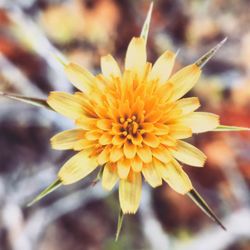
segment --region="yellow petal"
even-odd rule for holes
[[[118,179],[118,176],[116,171],[116,167],[112,164],[107,163],[104,168],[102,176],[102,184],[103,188],[110,191],[111,190],[112,190],[116,183]]]
[[[137,132],[134,136],[133,134],[131,139],[133,144],[137,145],[141,145],[141,144],[143,140],[143,138],[139,132]]]
[[[130,160],[125,158],[122,159],[117,162],[117,166],[118,174],[121,179],[126,179],[128,176],[130,169]]]
[[[206,160],[206,157],[204,153],[202,152],[197,148],[190,144],[179,140],[177,143],[176,147],[174,150],[170,149],[171,154],[178,160],[186,164],[193,166],[202,167],[204,164]]]
[[[89,140],[96,140],[100,138],[102,134],[102,131],[100,130],[96,130],[92,129],[94,130],[90,130],[85,133],[85,138]]]
[[[64,164],[60,170],[58,174],[59,179],[61,180],[64,185],[72,184],[73,183],[78,181],[82,179],[92,172],[97,166],[97,163],[95,159],[89,158],[85,151],[81,151],[75,155]]]
[[[157,148],[153,148],[151,149],[152,153],[153,156],[157,159],[165,163],[168,163],[172,158],[168,150],[165,146],[161,145]]]
[[[212,113],[202,112],[195,112],[186,116],[179,119],[178,118],[178,123],[182,124],[188,127],[190,127],[193,133],[200,133],[210,131],[216,128],[219,124],[219,116]]]
[[[110,150],[111,150],[109,146],[106,146],[99,155],[98,154],[97,160],[100,165],[102,165],[109,161],[110,155]]]
[[[147,145],[153,148],[157,148],[159,146],[160,142],[159,138],[152,133],[147,133],[143,134],[143,142]]]
[[[111,148],[110,157],[110,161],[112,162],[116,162],[122,158],[123,156],[123,152],[122,148],[115,146],[113,146],[112,150]]]
[[[134,159],[131,160],[131,164],[132,168],[135,172],[138,172],[142,170],[142,166],[143,164],[141,159],[137,156],[135,156]]]
[[[160,84],[164,84],[168,79],[172,71],[174,65],[175,59],[175,55],[174,53],[170,51],[166,51],[159,57],[155,63],[149,76],[149,79],[155,80],[158,79]]]
[[[173,124],[169,125],[169,135],[175,139],[183,139],[188,138],[192,136],[192,131],[189,127],[182,125]]]
[[[162,177],[169,185],[172,189],[181,194],[185,194],[191,190],[192,188],[192,184],[189,178],[185,172],[183,171],[181,166],[174,160],[170,162],[165,166],[161,164],[159,164],[158,163],[157,168],[160,173]]]
[[[95,83],[96,80],[94,76],[89,71],[82,67],[76,64],[72,63],[71,63],[67,65],[66,64],[65,71],[67,76],[70,81],[75,87],[84,92],[89,91]]]
[[[76,125],[85,130],[91,130],[95,128],[96,127],[97,119],[93,118],[90,118],[82,116],[75,121]]]
[[[99,129],[106,130],[110,130],[112,127],[112,120],[106,119],[98,119],[97,124],[96,124]]]
[[[137,148],[137,153],[138,155],[144,163],[150,163],[152,160],[152,154],[151,150],[147,145],[143,145],[143,146]]]
[[[112,144],[118,146],[119,146],[123,145],[126,140],[126,137],[122,135],[117,135],[113,136],[112,140]]]
[[[188,98],[184,98],[177,101],[176,104],[177,104],[176,107],[181,109],[182,110],[182,114],[180,115],[186,115],[194,111],[200,107],[200,103],[198,98],[196,97],[192,97]]]
[[[173,93],[169,99],[169,101],[175,101],[182,97],[183,96],[191,89],[192,89],[197,82],[200,76],[201,72],[200,68],[197,65],[194,64],[187,66],[182,69],[173,75],[168,81],[174,85],[174,88]]]
[[[66,149],[70,149],[74,148],[75,143],[83,138],[83,130],[79,129],[73,129],[71,130],[67,130],[59,133],[52,137],[50,140],[52,147],[52,148],[62,150]]]
[[[175,147],[177,142],[176,143],[176,139],[171,136],[167,135],[163,135],[165,136],[161,136],[160,139],[160,143],[166,146],[171,147]]]
[[[137,38],[133,37],[128,47],[125,60],[125,69],[128,70],[135,71],[140,75],[138,76],[142,76],[144,67],[145,67],[146,61],[146,44],[144,39],[142,38]]]
[[[169,132],[169,126],[165,125],[161,123],[158,123],[154,124],[154,126],[155,130],[154,128],[154,134],[157,135],[167,135]]]
[[[57,112],[63,115],[72,119],[76,119],[84,114],[84,112],[82,106],[83,106],[78,97],[77,99],[74,95],[62,92],[50,92],[50,94],[47,101],[50,107],[54,109]]]
[[[124,155],[127,157],[125,158],[131,159],[135,157],[137,149],[137,146],[135,145],[131,142],[127,140],[124,145],[123,149]]]
[[[116,61],[111,55],[109,55],[101,57],[101,69],[104,76],[108,78],[112,76],[116,77],[120,77],[121,75],[120,69]]]
[[[103,133],[101,137],[99,139],[99,143],[102,145],[107,145],[112,143],[112,140],[113,136],[111,134],[107,133]]]
[[[154,188],[161,185],[162,184],[162,180],[160,175],[159,174],[157,170],[153,164],[144,164],[142,170],[143,175],[147,182]]]
[[[121,208],[124,214],[132,214],[136,213],[140,203],[142,186],[141,174],[131,171],[129,180],[122,180],[120,181],[119,190],[119,199]]]
[[[85,139],[81,139],[81,140],[75,142],[73,149],[73,150],[78,151],[86,149],[94,148],[92,147],[96,146],[97,142],[95,141],[90,141]]]

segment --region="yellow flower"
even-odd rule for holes
[[[135,213],[139,207],[143,179],[154,188],[161,185],[163,180],[178,193],[187,195],[212,219],[225,229],[217,217],[195,189],[180,163],[202,168],[207,157],[197,148],[182,140],[192,137],[192,133],[200,133],[210,131],[235,131],[250,130],[249,128],[220,125],[218,116],[211,113],[195,111],[201,106],[197,97],[182,98],[197,82],[201,73],[201,69],[227,39],[225,39],[194,63],[173,74],[172,73],[176,55],[170,51],[164,52],[153,65],[147,61],[146,44],[153,4],[151,3],[140,37],[134,37],[129,44],[126,55],[123,73],[114,59],[110,54],[101,58],[101,74],[95,76],[85,69],[73,63],[63,64],[68,78],[79,91],[73,94],[61,92],[51,92],[47,100],[16,95],[0,92],[0,95],[31,104],[52,109],[65,116],[75,121],[76,129],[64,131],[54,136],[51,140],[52,148],[61,150],[70,149],[78,152],[63,165],[58,174],[58,179],[35,198],[29,205],[37,201],[63,184],[67,185],[81,180],[97,168],[101,170],[99,176],[102,181],[102,186],[109,191],[119,182],[119,197],[121,209],[119,215],[116,238],[118,238],[122,223],[124,213]]]
[[[189,65],[172,75],[172,71],[175,60],[175,54],[170,51],[164,52],[153,65],[147,59],[145,38],[136,37],[131,40],[126,53],[124,69],[122,73],[114,58],[110,54],[101,58],[101,74],[95,76],[85,69],[73,63],[69,63],[65,67],[66,74],[71,82],[80,91],[73,94],[61,92],[51,92],[47,101],[52,109],[74,120],[77,128],[59,133],[51,139],[53,149],[72,149],[78,152],[61,169],[58,174],[59,180],[65,185],[78,181],[86,176],[98,167],[103,166],[102,185],[105,189],[110,190],[119,182],[119,199],[123,213],[135,213],[139,206],[143,179],[153,187],[162,186],[162,180],[166,182],[178,193],[186,194],[193,188],[191,182],[179,162],[198,167],[202,167],[207,157],[197,148],[182,140],[192,136],[193,133],[201,133],[215,129],[219,124],[219,119],[216,114],[195,111],[201,106],[197,97],[182,98],[197,82],[201,73],[200,67],[195,64]]]

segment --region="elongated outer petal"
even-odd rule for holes
[[[192,136],[192,132],[191,128],[190,128],[186,126],[173,124],[174,125],[169,125],[169,132],[170,136],[174,138],[175,139],[184,139],[188,138]]]
[[[190,114],[179,119],[178,118],[178,123],[186,126],[191,128],[192,132],[195,133],[200,133],[210,131],[216,128],[219,124],[219,116],[215,114],[206,112],[194,112]]]
[[[147,182],[154,188],[161,185],[162,183],[162,179],[156,168],[153,164],[144,164],[142,170],[143,175]]]
[[[112,190],[116,183],[118,179],[118,177],[114,164],[111,164],[107,163],[104,168],[102,176],[102,184],[103,188],[110,191],[111,190]]]
[[[125,59],[125,69],[128,70],[137,71],[139,75],[140,77],[142,73],[146,63],[146,43],[144,39],[142,38],[137,38],[133,37],[128,47]]]
[[[130,165],[130,160],[125,158],[121,159],[117,162],[117,168],[118,174],[121,179],[125,179],[127,178],[130,171],[131,163]]]
[[[85,68],[73,63],[69,63],[69,64],[65,66],[65,71],[68,78],[73,85],[78,89],[84,92],[90,90],[95,83],[96,79],[94,75],[87,70]]]
[[[168,79],[172,71],[174,65],[175,59],[175,55],[173,52],[169,51],[165,51],[157,60],[155,63],[149,76],[149,79],[153,79],[151,80],[157,79],[159,80],[159,84],[165,84]]]
[[[185,98],[181,99],[176,102],[177,106],[176,107],[181,109],[182,110],[182,114],[180,115],[186,115],[194,111],[200,107],[200,103],[198,98],[196,97],[192,97],[188,98]]]
[[[124,214],[132,214],[136,213],[140,203],[142,186],[141,173],[138,173],[131,171],[128,179],[125,179],[120,181],[119,190],[119,199],[121,208]]]
[[[82,115],[84,114],[82,107],[82,105],[78,98],[77,99],[74,95],[63,92],[50,92],[47,102],[51,108],[52,108],[57,112],[63,115],[72,119],[76,119]]]
[[[92,172],[97,167],[97,163],[96,160],[89,158],[85,151],[81,151],[68,160],[62,167],[59,171],[58,176],[64,185],[66,185],[74,183],[82,179]]]
[[[162,177],[169,185],[172,189],[181,194],[185,194],[188,192],[192,189],[192,184],[189,178],[182,168],[179,164],[179,163],[174,160],[164,166],[160,164],[157,165],[159,170]]]
[[[169,99],[169,101],[175,101],[182,97],[183,96],[191,89],[192,89],[197,82],[200,76],[201,72],[200,68],[197,65],[193,64],[191,65],[189,65],[180,70],[172,76],[169,80],[169,82],[173,84],[174,88],[173,93]]]
[[[116,61],[111,55],[109,55],[101,57],[101,69],[104,76],[108,78],[112,76],[116,77],[120,77],[121,75],[121,74],[119,66]]]
[[[202,167],[204,164],[206,160],[206,155],[197,148],[190,144],[179,140],[177,143],[176,148],[173,150],[170,149],[171,154],[178,160],[186,164],[193,166]]]
[[[70,130],[67,130],[59,133],[54,136],[50,139],[52,148],[60,150],[69,149],[73,149],[76,142],[80,140],[83,136],[83,130],[79,129],[74,129]]]

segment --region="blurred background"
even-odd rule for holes
[[[185,166],[195,186],[222,220],[228,231],[224,232],[204,215],[187,197],[176,194],[166,184],[154,190],[145,185],[140,210],[135,216],[126,216],[120,239],[116,244],[114,240],[117,218],[119,208],[117,190],[110,193],[103,191],[98,183],[93,188],[90,184],[96,173],[76,184],[58,189],[37,204],[28,208],[27,203],[53,181],[60,166],[71,156],[73,152],[57,151],[50,149],[49,139],[57,132],[72,127],[72,123],[58,114],[0,97],[0,250],[111,250],[115,249],[138,250],[250,250],[250,132],[218,132],[202,134],[193,138],[191,142],[204,151],[208,157],[205,168],[197,169]],[[139,35],[150,2],[144,0],[0,0],[0,91],[44,98],[53,90],[73,92],[73,88],[66,79],[61,66],[50,53],[61,53],[69,59],[86,67],[94,73],[99,73],[99,57],[111,52],[122,65],[127,46],[132,36]],[[154,61],[165,49],[180,50],[175,69],[193,62],[222,39],[228,36],[228,41],[212,60],[206,65],[201,79],[189,96],[200,96],[203,110],[218,113],[221,117],[221,123],[229,125],[250,126],[250,0],[244,0],[159,0],[155,2],[148,44],[148,54],[150,61]]]

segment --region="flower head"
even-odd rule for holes
[[[66,65],[65,70],[69,79],[79,91],[73,94],[58,92],[52,92],[48,98],[48,104],[56,111],[74,120],[77,128],[59,133],[51,139],[52,147],[56,149],[72,149],[79,152],[63,166],[58,175],[63,184],[70,184],[83,178],[91,172],[98,166],[103,166],[102,184],[104,188],[110,190],[119,181],[119,196],[121,208],[124,213],[135,213],[139,207],[142,185],[142,176],[153,188],[161,185],[163,179],[176,191],[184,195],[192,189],[192,185],[179,162],[194,166],[203,167],[206,157],[200,150],[183,140],[190,137],[195,133],[205,132],[216,128],[219,124],[218,116],[210,113],[194,112],[201,106],[197,97],[182,98],[197,82],[201,73],[200,67],[194,64],[185,67],[176,73],[172,74],[176,54],[170,51],[164,52],[153,65],[147,59],[145,38],[139,37],[131,40],[126,53],[124,69],[122,73],[115,59],[110,54],[101,58],[101,74],[95,76],[85,69],[73,63]]]
[[[187,66],[172,74],[176,54],[170,51],[165,51],[153,64],[147,61],[146,43],[153,4],[151,5],[140,36],[132,39],[128,46],[125,59],[124,67],[122,71],[114,58],[110,54],[101,58],[101,74],[95,76],[84,68],[73,63],[63,63],[68,78],[78,90],[73,94],[61,92],[51,92],[47,100],[8,94],[0,92],[0,94],[17,100],[52,109],[74,121],[77,128],[61,132],[51,139],[52,148],[62,150],[70,149],[78,152],[63,165],[58,174],[58,179],[34,199],[32,203],[37,201],[61,185],[67,185],[81,180],[97,168],[101,169],[100,175],[104,189],[110,190],[119,182],[119,197],[121,209],[117,231],[117,237],[120,231],[123,213],[135,213],[139,206],[143,179],[154,188],[161,185],[164,180],[179,194],[187,194],[211,218],[224,228],[212,211],[194,188],[189,178],[183,169],[181,163],[197,167],[203,167],[206,157],[199,149],[184,141],[195,133],[200,133],[210,131],[231,131],[250,130],[246,128],[220,125],[218,116],[211,113],[195,111],[201,106],[197,97],[183,97],[197,82],[201,73],[201,69],[226,40],[224,40],[193,64]]]

